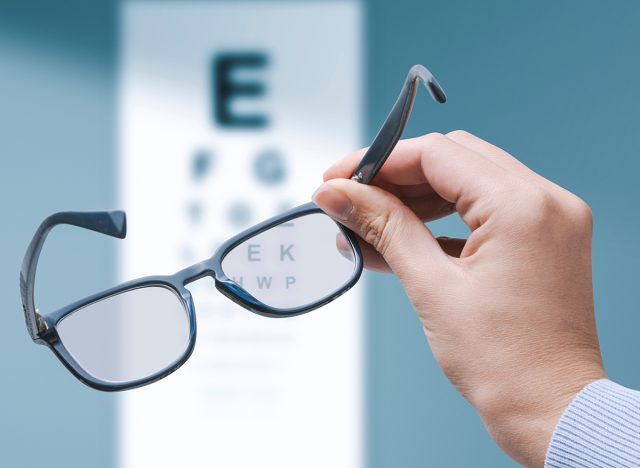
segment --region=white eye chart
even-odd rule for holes
[[[120,205],[127,211],[129,232],[120,252],[120,279],[172,273],[211,256],[224,240],[256,223],[309,200],[332,161],[360,147],[360,122],[362,83],[361,5],[357,2],[201,2],[144,1],[123,3],[120,22],[119,183]],[[189,285],[197,312],[198,337],[193,355],[182,368],[161,381],[119,396],[119,465],[123,468],[329,468],[357,468],[363,465],[362,391],[362,299],[359,285],[327,306],[299,317],[280,319],[263,318],[236,305],[217,291],[210,277]]]

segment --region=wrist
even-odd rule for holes
[[[573,367],[569,373],[558,369],[553,377],[549,377],[549,368],[544,369],[544,374],[533,372],[526,372],[527,380],[504,379],[495,383],[486,383],[475,395],[474,405],[478,411],[489,433],[496,443],[513,459],[524,466],[543,466],[547,449],[556,426],[564,411],[579,392],[591,382],[606,377],[601,365],[597,362],[579,368]]]

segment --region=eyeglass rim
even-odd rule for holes
[[[66,306],[52,314],[47,314],[46,319],[55,324],[39,337],[43,342],[75,377],[85,384],[95,389],[109,392],[127,390],[143,386],[162,379],[180,368],[191,356],[195,347],[197,332],[197,322],[195,316],[195,308],[190,294],[188,290],[181,291],[172,284],[158,277],[149,277],[140,281],[124,283],[118,286],[94,295]],[[189,333],[187,345],[184,351],[172,361],[157,371],[141,378],[118,382],[102,379],[87,371],[83,366],[66,347],[58,332],[57,326],[64,319],[83,308],[100,301],[135,290],[150,287],[160,287],[168,289],[174,293],[187,314],[189,325]]]
[[[350,290],[358,281],[364,269],[364,263],[362,253],[356,235],[350,230],[327,215],[313,202],[309,202],[258,224],[234,236],[221,245],[212,258],[210,259],[215,266],[215,286],[222,293],[249,310],[259,315],[274,318],[290,317],[307,313],[325,305]],[[278,308],[269,306],[254,297],[240,285],[227,277],[222,268],[222,263],[227,254],[243,242],[285,222],[313,214],[321,214],[332,221],[344,235],[354,254],[353,258],[354,266],[351,276],[339,289],[303,306],[288,308]]]
[[[213,278],[217,289],[235,303],[256,314],[274,318],[289,317],[306,313],[327,304],[346,292],[356,284],[363,272],[363,258],[358,242],[354,233],[329,217],[345,236],[354,254],[354,267],[351,277],[337,290],[321,298],[303,306],[291,308],[280,308],[272,307],[257,299],[225,275],[222,266],[222,261],[231,250],[246,240],[287,221],[313,214],[327,215],[314,203],[310,202],[273,217],[232,237],[220,246],[212,257],[170,275],[149,276],[128,281],[78,300],[47,314],[37,314],[37,321],[43,327],[33,338],[36,343],[46,345],[75,377],[92,388],[105,391],[119,391],[139,387],[163,378],[178,369],[190,356],[194,349],[197,333],[195,309],[190,291],[184,286],[205,277]],[[102,300],[137,289],[152,286],[168,288],[176,293],[189,316],[189,342],[184,354],[153,375],[132,381],[115,383],[97,378],[88,372],[77,362],[66,348],[57,331],[57,325],[66,317],[84,307]],[[56,224],[70,224],[108,234],[115,233],[114,237],[125,237],[126,216],[123,211],[111,212],[77,212],[57,213],[47,218],[42,224],[34,237],[37,245],[31,244],[28,252],[33,258],[25,258],[25,264],[21,276],[21,284],[31,278],[28,288],[22,288],[25,316],[28,311],[28,299],[24,297],[30,290],[32,295],[38,257],[46,236]],[[115,228],[93,229],[91,220],[116,219]]]

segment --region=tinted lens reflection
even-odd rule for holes
[[[159,286],[149,286],[128,291],[109,297],[81,308],[61,320],[56,327],[63,345],[83,369],[92,376],[103,381],[114,383],[124,383],[148,377],[166,368],[183,355],[189,344],[189,320],[187,312],[181,301],[175,292],[167,288]]]
[[[223,259],[222,266],[225,275],[239,284],[250,294],[268,306],[276,308],[290,308],[299,307],[313,303],[341,289],[352,277],[354,273],[353,250],[344,238],[340,239],[341,232],[337,224],[324,214],[316,213],[301,217],[274,227],[247,240],[230,251]]]

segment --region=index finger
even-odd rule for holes
[[[456,203],[456,208],[466,223],[473,229],[479,225],[487,214],[484,209],[470,216],[469,212],[474,203],[505,182],[514,175],[507,168],[501,167],[491,160],[439,133],[433,133],[421,137],[400,141],[377,176],[388,182],[399,185],[428,184],[439,196],[452,203]],[[349,178],[365,151],[361,150],[344,158],[325,172],[325,180],[339,177]]]
[[[412,185],[428,183],[422,171],[420,164],[420,157],[421,151],[419,138],[399,140],[391,154],[376,176],[375,180],[382,180],[389,183],[397,185]],[[332,165],[323,175],[323,180],[325,181],[336,178],[350,178],[359,163],[362,159],[368,148],[364,148],[346,156]]]

